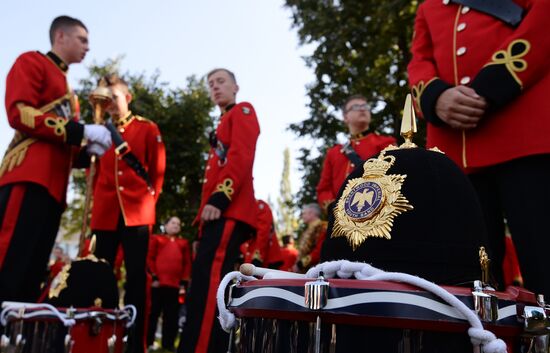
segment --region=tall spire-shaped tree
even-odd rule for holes
[[[291,189],[290,176],[290,152],[288,146],[284,151],[284,163],[280,186],[280,194],[277,200],[277,207],[278,205],[277,214],[278,215],[277,228],[278,234],[284,235],[285,234],[293,234],[297,227],[296,207]]]

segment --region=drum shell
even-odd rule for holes
[[[229,308],[240,320],[238,351],[270,353],[291,351],[308,352],[313,341],[311,334],[316,318],[320,316],[322,323],[322,352],[364,352],[363,344],[369,340],[374,351],[395,351],[377,343],[398,342],[407,342],[411,352],[425,352],[412,348],[444,345],[442,352],[459,352],[465,348],[472,348],[467,335],[468,323],[464,320],[446,316],[444,311],[437,312],[429,306],[445,305],[431,294],[412,286],[381,281],[369,281],[330,279],[329,301],[327,306],[320,310],[308,310],[304,303],[300,304],[299,295],[303,296],[305,280],[260,280],[247,282],[233,288]],[[507,342],[510,347],[518,347],[523,328],[517,316],[525,304],[535,304],[535,296],[530,292],[516,288],[509,288],[507,292],[494,292],[499,298],[500,312],[508,317],[501,316],[502,320],[492,323],[484,323],[485,327]],[[469,288],[447,286],[446,289],[469,307],[474,308],[472,292]],[[357,299],[362,296],[367,302],[338,307],[337,301]],[[427,308],[418,307],[412,299],[417,298],[429,304]],[[337,340],[335,347],[330,348],[330,339],[335,336]],[[255,295],[255,290],[260,290],[262,294]],[[249,298],[243,303],[241,298]],[[400,298],[406,299],[400,303]]]
[[[69,334],[73,342],[72,353],[86,353],[90,352],[105,353],[110,353],[108,343],[110,338],[116,335],[114,353],[122,353],[124,349],[123,339],[127,330],[126,326],[127,318],[122,319],[114,318],[115,312],[111,310],[93,309],[77,309],[73,314],[81,318],[76,318],[74,326],[66,327],[54,314],[46,314],[30,318],[19,318],[9,317],[5,332],[10,341],[10,346],[14,347],[19,333],[25,341],[21,353],[65,353],[65,336]]]

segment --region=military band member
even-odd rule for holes
[[[38,52],[27,52],[19,56],[9,72],[6,81],[6,109],[10,126],[16,130],[0,166],[0,300],[35,301],[39,295],[39,285],[58,231],[61,215],[65,205],[66,191],[71,167],[79,154],[81,142],[85,139],[94,153],[101,154],[110,146],[111,141],[109,131],[104,126],[84,125],[78,123],[78,100],[68,85],[66,76],[69,65],[82,62],[88,50],[88,32],[82,21],[66,16],[60,16],[53,20],[50,30],[51,51],[46,54]]]
[[[252,263],[257,266],[278,269],[283,263],[283,258],[281,253],[281,249],[275,229],[272,211],[268,203],[262,200],[257,200],[257,220],[256,235],[241,246],[241,250],[244,256],[243,263]]]
[[[292,271],[304,273],[310,268],[319,263],[321,248],[326,235],[326,222],[321,220],[321,209],[317,204],[313,203],[303,206],[301,216],[302,220],[307,226],[299,239],[297,261]]]
[[[381,135],[375,132],[369,132],[369,127],[371,120],[370,107],[367,102],[366,98],[360,95],[352,95],[347,99],[342,108],[343,112],[343,120],[347,127],[350,134],[349,140],[345,145],[338,144],[329,149],[325,158],[321,174],[320,180],[317,186],[317,200],[321,207],[326,211],[328,205],[335,199],[341,185],[349,173],[363,161],[369,157],[376,154],[387,146],[396,142],[393,137]]]
[[[179,236],[181,229],[181,222],[179,218],[174,216],[169,218],[165,225],[165,234],[154,235],[150,238],[148,259],[150,271],[152,275],[151,302],[151,309],[148,328],[147,344],[150,348],[154,342],[158,319],[162,313],[162,348],[170,352],[174,351],[174,344],[178,329],[178,316],[180,308],[179,298],[185,294],[191,271],[191,253],[189,244],[187,240]]]
[[[292,235],[289,234],[282,236],[281,241],[282,239],[282,244],[281,253],[283,260],[283,264],[280,269],[284,271],[292,271],[293,267],[296,262],[298,255],[298,250],[294,246],[294,240]]]
[[[427,122],[427,145],[439,147],[468,174],[475,187],[483,208],[490,238],[489,247],[491,258],[500,279],[505,246],[504,216],[506,218],[515,244],[526,288],[550,296],[550,277],[547,272],[547,250],[550,246],[550,239],[545,232],[548,207],[546,200],[550,197],[550,101],[547,97],[550,86],[550,71],[547,63],[550,52],[550,38],[543,34],[546,28],[550,5],[548,1],[525,0],[492,2],[452,0],[427,0],[418,7],[415,24],[415,34],[412,44],[412,59],[408,67],[410,83],[417,105]]]
[[[137,309],[137,316],[134,334],[130,340],[129,352],[144,352],[146,343],[144,335],[146,299],[146,263],[149,240],[150,228],[155,222],[155,205],[160,194],[165,172],[165,149],[159,129],[155,123],[130,111],[128,106],[132,99],[127,83],[121,78],[115,75],[110,75],[105,77],[113,96],[113,100],[107,110],[122,140],[113,139],[114,144],[99,160],[97,179],[95,184],[91,222],[91,229],[97,237],[96,256],[105,259],[112,265],[115,259],[118,247],[122,245],[126,270],[125,304],[133,304]]]
[[[211,147],[205,171],[201,205],[197,219],[200,223],[199,246],[192,268],[191,283],[188,298],[188,313],[186,325],[183,330],[178,351],[187,353],[226,352],[229,336],[223,331],[217,321],[216,294],[219,283],[224,275],[232,270],[238,259],[240,246],[252,233],[257,221],[256,202],[254,195],[252,173],[256,144],[259,134],[259,126],[255,111],[250,103],[243,102],[236,104],[236,95],[239,89],[234,74],[226,69],[214,69],[207,76],[211,99],[220,108],[222,115],[214,135],[211,139]]]

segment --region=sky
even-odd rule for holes
[[[121,72],[152,74],[159,70],[161,80],[173,87],[184,87],[188,76],[194,75],[201,77],[214,67],[225,67],[235,72],[240,88],[237,101],[249,101],[254,105],[260,122],[261,132],[257,146],[254,170],[254,184],[257,198],[277,200],[283,165],[283,150],[289,146],[292,160],[297,156],[299,147],[316,142],[299,140],[287,128],[290,123],[302,121],[308,117],[306,85],[314,80],[312,69],[306,67],[303,58],[311,53],[313,48],[299,46],[296,30],[291,27],[291,13],[280,0],[170,0],[148,1],[143,0],[95,1],[22,0],[18,1],[0,1],[0,97],[5,97],[5,78],[16,57],[25,51],[36,50],[47,52],[50,48],[48,32],[52,20],[59,15],[67,15],[81,19],[89,29],[90,50],[82,64],[71,65],[68,76],[71,87],[77,87],[79,78],[87,77],[87,66],[124,55],[121,65]],[[5,107],[0,112],[0,155],[4,153],[13,133],[7,121]],[[291,175],[292,191],[296,192],[301,185],[297,163],[291,160]]]

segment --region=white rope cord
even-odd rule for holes
[[[9,319],[30,319],[40,317],[55,317],[61,321],[67,327],[73,326],[76,322],[78,320],[99,316],[107,319],[113,321],[117,319],[115,315],[111,313],[103,311],[89,311],[77,313],[74,314],[74,318],[67,318],[67,315],[61,312],[56,308],[49,304],[41,303],[3,302],[2,306],[3,309],[0,315],[0,322],[3,326],[7,325]],[[137,311],[134,305],[126,305],[121,310],[120,316],[118,316],[118,319],[128,319],[126,323],[127,328],[133,325],[137,315]],[[20,313],[20,309],[32,309],[32,311],[24,312],[22,316]]]
[[[58,318],[65,326],[69,327],[75,325],[75,320],[65,318],[65,314],[61,313],[58,309],[51,305],[43,303],[39,304],[34,303],[12,302],[7,301],[2,303],[2,307],[3,309],[0,315],[0,321],[3,326],[6,326],[8,317],[13,317],[19,319],[23,319],[36,317],[42,315],[52,315]],[[26,313],[24,312],[22,316],[18,313],[22,309],[24,310],[29,309],[40,309]]]
[[[257,279],[252,276],[247,276],[238,271],[234,271],[225,275],[220,284],[217,291],[217,303],[219,314],[218,318],[221,326],[223,330],[229,333],[233,327],[235,327],[236,320],[235,319],[235,315],[227,309],[225,302],[225,291],[228,285],[230,285],[234,280],[241,281],[252,281]]]
[[[129,304],[125,306],[121,309],[125,312],[120,317],[120,318],[124,318],[129,317],[129,319],[127,323],[126,324],[126,328],[128,328],[132,326],[135,322],[137,315],[137,310],[135,306]]]
[[[336,274],[341,278],[349,278],[353,276],[358,279],[362,280],[385,281],[398,282],[410,284],[432,293],[451,305],[463,315],[469,323],[471,327],[468,331],[471,341],[474,346],[483,345],[483,353],[506,353],[507,351],[505,342],[498,338],[491,332],[484,329],[479,317],[462,302],[446,290],[435,284],[419,277],[403,273],[389,272],[385,272],[381,270],[364,263],[352,262],[345,260],[339,260],[320,264],[312,268],[306,273],[306,277],[311,278],[317,278],[322,271],[326,278],[332,278]]]

